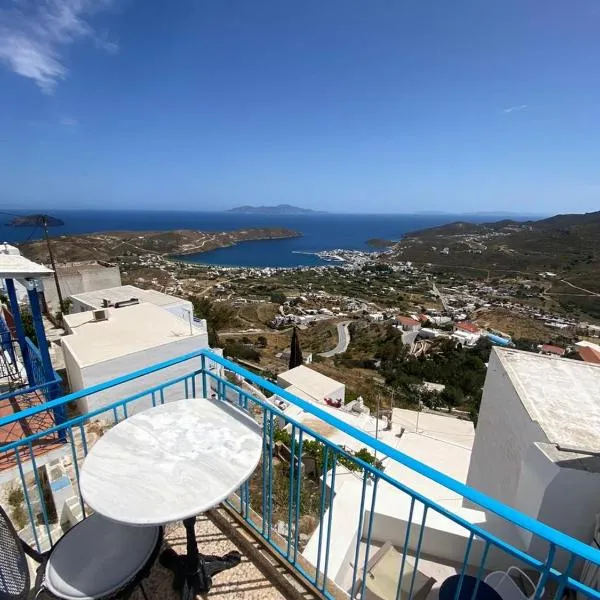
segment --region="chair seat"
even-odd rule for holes
[[[135,527],[110,521],[99,515],[94,514],[73,527],[55,546],[46,565],[45,576],[45,586],[53,595],[66,600],[91,600],[108,596],[127,585],[144,566],[152,554],[160,535],[160,527]]]

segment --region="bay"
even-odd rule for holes
[[[314,266],[328,263],[312,253],[325,250],[344,249],[370,251],[367,240],[377,238],[396,241],[408,232],[456,221],[489,222],[507,217],[490,215],[410,214],[345,214],[331,213],[308,215],[265,215],[218,212],[154,211],[128,211],[52,210],[49,214],[64,221],[65,225],[52,228],[50,235],[54,236],[115,231],[165,231],[177,229],[195,229],[203,231],[224,231],[262,227],[292,229],[301,233],[302,237],[287,239],[243,242],[235,246],[183,257],[186,261],[201,264],[225,266],[272,267]],[[2,227],[2,240],[11,243],[21,243],[29,239],[41,239],[42,229]],[[4,224],[10,220],[10,216],[4,216]]]

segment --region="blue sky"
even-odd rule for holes
[[[535,213],[580,212],[600,209],[600,0],[405,1],[401,0],[171,0],[0,0],[0,203],[2,207],[68,208],[72,207],[218,209],[243,204],[290,203],[308,207],[347,212],[504,211]]]

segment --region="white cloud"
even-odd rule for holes
[[[519,105],[506,108],[502,110],[502,113],[507,114],[514,112],[519,112],[523,111],[527,109],[528,105],[524,104],[520,105]]]
[[[41,90],[47,94],[52,94],[58,82],[67,76],[68,71],[62,60],[62,54],[67,46],[84,39],[93,39],[97,46],[113,52],[119,48],[114,43],[97,36],[87,20],[96,13],[107,8],[112,4],[112,0],[14,0],[12,9],[0,9],[0,61],[6,64],[15,73],[34,80]]]
[[[76,119],[66,116],[61,116],[59,120],[59,124],[61,125],[68,126],[74,126],[78,125],[78,121]]]

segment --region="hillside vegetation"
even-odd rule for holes
[[[600,210],[594,213],[561,215],[537,221],[520,222],[505,220],[493,223],[478,224],[459,222],[410,233],[394,247],[394,259],[409,260],[419,264],[430,263],[434,268],[470,276],[501,276],[513,273],[526,278],[546,271],[557,275],[548,277],[548,293],[566,309],[581,311],[600,319]]]

